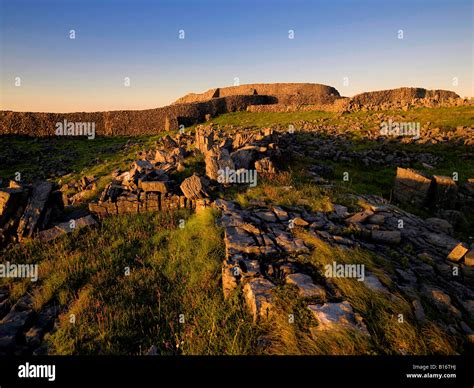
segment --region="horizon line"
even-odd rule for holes
[[[105,110],[85,110],[63,111],[30,111],[32,110],[22,111],[7,109],[0,106],[0,112],[29,113],[44,113],[59,114],[82,113],[98,113],[109,112],[132,111],[140,111],[160,109],[174,105],[174,102],[181,98],[190,94],[194,94],[198,95],[203,94],[210,90],[222,88],[238,87],[250,85],[287,84],[302,84],[321,85],[331,87],[335,89],[339,93],[339,90],[333,86],[314,82],[272,82],[268,83],[261,82],[263,83],[252,83],[237,85],[222,86],[212,87],[201,92],[189,92],[168,104],[159,106],[150,107],[146,107],[138,109],[131,109],[121,108]],[[343,96],[339,94],[339,98],[351,98],[364,93],[372,93],[382,91],[394,90],[406,88],[413,89],[423,89],[429,91],[449,91],[457,94],[462,99],[473,99],[474,96],[461,96],[455,91],[447,89],[429,89],[418,86],[402,86],[394,88],[371,90],[356,93],[351,96]]]

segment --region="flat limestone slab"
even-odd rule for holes
[[[87,226],[95,225],[97,223],[92,216],[90,215],[74,220],[71,220],[57,225],[50,229],[39,232],[38,236],[41,241],[49,241],[54,239],[64,234],[70,233],[76,230],[83,228]],[[74,221],[73,223],[70,221]]]
[[[314,284],[311,277],[308,275],[300,273],[293,273],[295,274],[290,274],[286,276],[286,282],[289,284],[293,284],[297,286],[299,290],[300,296],[305,297],[316,297],[325,298],[326,294],[325,290],[322,286]]]

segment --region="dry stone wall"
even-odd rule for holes
[[[210,98],[225,97],[236,95],[266,95],[276,97],[278,104],[291,105],[324,104],[331,103],[340,98],[339,92],[335,88],[326,85],[309,83],[273,83],[271,84],[249,84],[237,86],[211,89],[201,94],[191,93],[177,100],[174,104],[180,104],[184,103],[205,101]]]
[[[356,111],[361,110],[406,109],[419,106],[454,106],[473,103],[462,99],[454,92],[441,90],[428,90],[420,88],[405,88],[363,93],[350,98],[342,97],[335,88],[320,84],[298,83],[277,83],[273,84],[255,84],[213,89],[201,94],[189,94],[181,98],[171,105],[154,109],[131,111],[86,112],[64,113],[45,113],[0,111],[0,135],[9,134],[35,136],[55,136],[57,123],[81,123],[94,125],[94,135],[114,136],[118,135],[131,136],[156,134],[165,131],[177,131],[180,125],[188,126],[209,120],[211,118],[224,113],[248,110],[252,112],[279,112],[320,110],[334,112]]]
[[[205,121],[207,117],[213,117],[223,113],[245,110],[250,105],[275,103],[275,98],[268,96],[255,95],[235,96],[212,99],[208,101],[168,106],[161,108],[145,110],[127,111],[93,112],[57,113],[45,113],[0,111],[0,135],[10,134],[34,136],[54,136],[56,129],[56,124],[65,120],[70,123],[94,123],[96,135],[114,136],[119,135],[131,136],[156,134],[165,130],[172,131],[178,131],[180,123],[186,126]]]

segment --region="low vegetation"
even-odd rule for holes
[[[209,355],[286,354],[455,354],[457,340],[430,322],[420,325],[412,316],[410,305],[403,297],[372,291],[354,279],[334,279],[334,285],[364,319],[371,337],[349,330],[322,333],[312,326],[310,313],[304,303],[292,294],[297,291],[288,286],[278,286],[276,319],[263,325],[255,326],[239,294],[224,302],[221,286],[221,264],[225,254],[221,229],[216,227],[216,211],[207,210],[194,216],[187,212],[143,214],[107,218],[97,227],[72,233],[49,243],[33,241],[9,249],[2,260],[14,263],[39,263],[40,277],[37,283],[0,278],[0,286],[8,284],[13,301],[28,291],[33,296],[35,309],[39,311],[47,304],[58,304],[62,310],[58,326],[46,339],[49,354],[146,354],[153,346],[158,354],[205,354]],[[244,208],[255,202],[285,206],[302,206],[312,211],[331,211],[334,201],[352,208],[353,204],[348,193],[371,193],[390,199],[395,168],[364,169],[360,163],[335,162],[298,157],[273,180],[261,180],[255,188],[232,189],[227,192]],[[22,178],[30,182],[43,175],[62,184],[86,175],[98,176],[97,193],[110,181],[113,169],[127,168],[139,150],[151,146],[160,136],[138,138],[117,137],[88,139],[39,139],[4,137],[2,142],[11,154],[0,168],[0,177],[12,178],[17,171],[22,172]],[[364,263],[389,289],[392,285],[381,270],[390,271],[390,264],[361,249],[344,249],[333,247],[305,233],[301,237],[314,248],[307,259],[298,258],[302,264],[319,269],[335,260],[342,263]],[[212,123],[224,126],[263,127],[277,124],[284,126],[299,120],[322,120],[329,125],[339,123],[340,117],[334,113],[316,111],[288,113],[229,113],[213,119]],[[462,181],[472,176],[474,159],[464,158],[471,151],[465,147],[453,147],[446,145],[419,145],[392,143],[384,146],[411,152],[429,152],[442,157],[443,161],[428,172],[450,175],[455,168]],[[471,107],[432,109],[420,108],[404,112],[381,112],[401,116],[408,121],[429,122],[444,129],[473,124],[474,113]],[[316,186],[306,172],[307,166],[319,162],[332,166],[335,178],[348,171],[351,178],[349,182],[337,182],[333,189]],[[185,160],[187,169],[179,174],[181,179],[203,169],[203,158],[196,157]],[[370,126],[378,112],[356,112],[343,117],[363,120]],[[354,142],[354,149],[365,149],[381,145],[362,140]],[[288,322],[289,313],[295,316],[295,322]]]

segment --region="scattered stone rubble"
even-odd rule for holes
[[[46,345],[42,344],[43,338],[51,333],[55,330],[55,324],[60,312],[59,306],[53,304],[49,304],[43,307],[39,313],[35,312],[32,299],[30,295],[26,294],[18,299],[14,305],[10,307],[9,297],[7,289],[0,289],[0,355],[6,355],[10,354],[21,355],[42,355],[47,353]]]
[[[222,266],[222,280],[224,297],[229,298],[241,285],[244,299],[256,322],[270,318],[275,310],[274,289],[280,285],[291,284],[297,288],[299,296],[307,302],[308,309],[313,313],[317,330],[326,330],[330,328],[351,328],[365,335],[368,333],[362,318],[334,287],[330,279],[296,258],[309,254],[309,247],[292,232],[299,228],[303,228],[316,238],[345,249],[365,248],[385,262],[395,267],[395,271],[391,274],[380,268],[392,282],[389,288],[382,283],[378,277],[368,272],[364,283],[368,289],[378,292],[399,293],[413,304],[413,315],[421,320],[425,319],[423,307],[429,306],[448,316],[451,323],[447,324],[441,320],[437,323],[442,327],[463,335],[468,321],[474,318],[473,261],[474,247],[469,248],[453,238],[437,227],[376,197],[361,197],[364,201],[376,203],[367,209],[352,214],[343,205],[335,205],[333,211],[311,213],[302,208],[264,207],[256,204],[242,210],[234,201],[216,200],[213,205],[222,211],[220,222],[225,231],[226,258]],[[409,265],[394,259],[394,255],[403,256]],[[405,250],[407,246],[411,247],[410,253]],[[401,219],[404,227],[399,228]],[[350,226],[350,234],[346,233]]]
[[[58,222],[64,221],[64,205],[61,192],[50,182],[41,181],[31,185],[24,184],[14,181],[9,181],[9,187],[4,188],[0,188],[0,246],[7,244],[9,242],[21,242],[32,238],[36,235],[38,231],[45,230]]]

